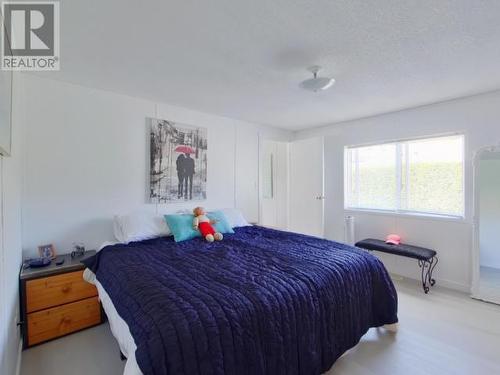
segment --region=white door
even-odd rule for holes
[[[323,138],[313,138],[303,140],[295,141],[290,144],[290,160],[289,213],[289,229],[292,231],[322,237],[324,236],[324,175],[323,152]]]
[[[260,149],[260,179],[261,185],[260,192],[260,218],[259,223],[264,226],[273,227],[279,229],[287,229],[288,225],[287,221],[288,217],[288,164],[289,160],[288,151],[288,142],[282,142],[262,139]]]

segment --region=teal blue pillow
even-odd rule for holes
[[[225,233],[235,233],[233,229],[230,225],[226,217],[222,211],[215,211],[207,213],[208,218],[216,220],[217,222],[213,225],[216,232]]]
[[[201,233],[197,229],[193,229],[193,215],[185,214],[184,215],[178,214],[172,215],[164,215],[167,224],[174,237],[175,242],[179,242],[195,238],[196,237],[201,237]]]

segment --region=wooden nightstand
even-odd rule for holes
[[[84,256],[73,258],[69,254],[58,256],[57,260],[64,257],[64,264],[57,266],[54,259],[48,267],[22,269],[20,275],[20,294],[21,324],[24,349],[40,343],[103,323],[103,315],[95,286],[85,281],[82,276],[85,266],[79,262],[84,259],[95,254],[95,251],[87,251]]]

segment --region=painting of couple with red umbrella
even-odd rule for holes
[[[197,201],[206,199],[207,165],[207,132],[206,128],[180,124],[165,120],[151,118],[150,149],[150,202],[155,203],[171,203],[185,201]]]

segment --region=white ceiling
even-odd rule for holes
[[[42,73],[47,77],[164,102],[242,120],[297,130],[406,108],[500,88],[500,0],[380,0],[376,1],[356,0],[211,0],[207,1],[169,0],[132,1],[128,0],[61,0],[61,72]],[[323,74],[333,76],[338,81],[328,92],[312,93],[301,90],[297,84],[310,76],[305,68],[314,64],[323,65]]]

